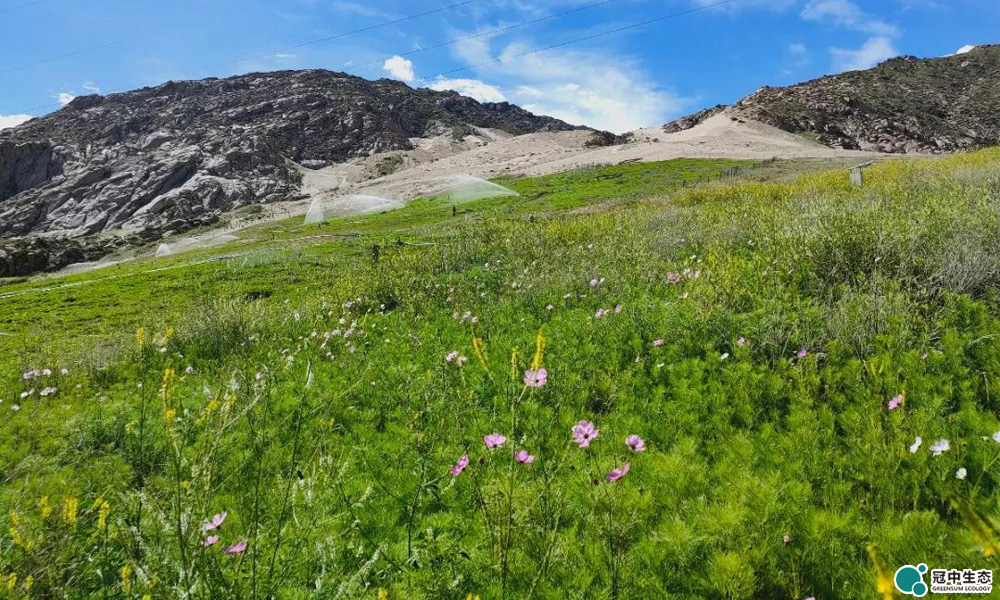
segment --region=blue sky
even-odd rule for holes
[[[730,103],[764,85],[784,85],[830,73],[869,66],[894,55],[943,56],[964,46],[1000,42],[1000,3],[996,0],[734,0],[722,6],[708,6],[719,0],[609,0],[597,7],[596,0],[101,0],[0,0],[0,127],[54,110],[73,96],[126,90],[170,80],[225,76],[257,70],[316,68],[345,71],[368,78],[394,77],[418,86],[455,89],[483,100],[507,100],[534,111],[616,132],[654,125],[716,103]],[[609,35],[603,33],[694,8],[698,11]],[[435,13],[384,26],[386,22],[437,9]],[[317,41],[369,26],[369,31]],[[429,48],[453,40],[460,40],[442,48]],[[544,17],[576,10],[558,18]]]

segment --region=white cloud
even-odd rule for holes
[[[500,89],[477,79],[450,79],[439,76],[437,80],[430,85],[430,88],[439,91],[448,90],[452,90],[481,102],[501,102],[506,101],[506,98]]]
[[[899,35],[899,28],[865,12],[850,0],[810,0],[802,10],[801,17],[808,21],[818,21],[829,20],[838,25],[848,29],[883,37],[894,37]]]
[[[807,54],[808,50],[806,45],[801,43],[793,43],[788,46],[788,51],[790,55],[795,56],[802,56]]]
[[[500,63],[483,66],[479,70],[484,79],[503,81],[504,89],[515,90],[510,93],[512,101],[537,114],[549,115],[568,122],[620,133],[641,127],[659,125],[677,115],[684,107],[686,101],[658,87],[644,71],[628,58],[606,51],[574,50],[550,51],[520,56],[532,47],[515,41],[499,52]],[[472,48],[458,49],[457,54],[466,58],[483,58],[483,47],[477,44]],[[494,58],[487,50],[485,60]]]
[[[972,45],[964,45],[955,52],[956,55],[959,55],[964,54],[976,48],[976,46]]]
[[[63,106],[67,105],[75,99],[75,96],[67,92],[62,92],[57,95],[58,102]]]
[[[412,82],[415,78],[412,61],[397,55],[384,61],[383,69],[393,76],[405,82]]]
[[[898,55],[898,51],[893,45],[890,39],[883,37],[870,37],[862,46],[855,50],[836,48],[831,48],[830,51],[833,62],[833,67],[838,71],[845,71],[867,69],[887,59]]]
[[[6,115],[0,114],[0,130],[17,126],[33,118],[33,117],[24,114]]]

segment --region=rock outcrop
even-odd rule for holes
[[[871,69],[828,76],[787,87],[764,87],[729,107],[715,107],[666,125],[667,132],[689,128],[724,109],[732,118],[758,121],[794,133],[806,135],[825,145],[838,148],[895,153],[933,153],[969,149],[1000,144],[1000,46],[981,46],[960,55],[926,59],[905,56],[888,60]]]
[[[411,88],[401,82],[385,79],[372,81],[342,73],[310,70],[251,74],[223,79],[170,82],[154,87],[105,96],[94,95],[77,98],[57,112],[0,133],[0,238],[40,235],[56,238],[79,238],[113,230],[178,232],[212,221],[221,213],[254,203],[276,202],[298,194],[301,176],[291,161],[312,169],[385,151],[412,149],[410,139],[462,128],[478,127],[499,129],[514,134],[575,129],[560,120],[535,115],[508,103],[481,103],[455,93]],[[38,244],[21,243],[19,253]],[[8,256],[12,245],[4,244]]]

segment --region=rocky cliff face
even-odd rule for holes
[[[283,200],[298,193],[300,176],[289,160],[313,168],[383,151],[412,149],[409,139],[472,126],[501,129],[515,134],[574,129],[556,118],[539,117],[510,104],[481,103],[455,93],[413,88],[392,80],[371,81],[341,73],[312,70],[253,74],[223,79],[176,82],[120,94],[80,97],[55,113],[0,133],[0,239],[35,234],[73,238],[116,229],[163,232],[180,231],[214,220],[221,213],[249,204]]]
[[[871,69],[828,76],[787,87],[765,87],[726,109],[732,117],[759,121],[790,132],[804,134],[830,147],[897,153],[953,151],[1000,144],[1000,46],[982,46],[960,55],[922,60],[911,56],[891,59]],[[719,111],[717,107],[667,125],[672,131],[687,128]]]

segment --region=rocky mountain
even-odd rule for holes
[[[793,133],[806,135],[830,147],[894,153],[939,152],[976,148],[1000,143],[1000,45],[977,47],[967,53],[939,58],[921,59],[905,56],[888,60],[871,69],[828,76],[787,87],[764,87],[729,107],[714,107],[666,125],[664,129],[669,132],[687,129],[724,109],[732,118],[759,121]]]
[[[283,200],[298,194],[301,173],[290,161],[312,169],[384,151],[412,149],[410,139],[450,132],[461,135],[475,127],[498,129],[514,134],[575,129],[554,118],[537,116],[507,103],[481,103],[455,93],[413,88],[391,79],[372,81],[342,73],[310,70],[251,74],[229,78],[174,82],[124,93],[78,97],[61,110],[0,133],[0,239],[35,234],[51,237],[77,238],[111,230],[166,233],[184,230],[213,220],[223,212],[250,204]],[[17,247],[38,246],[21,242]]]

